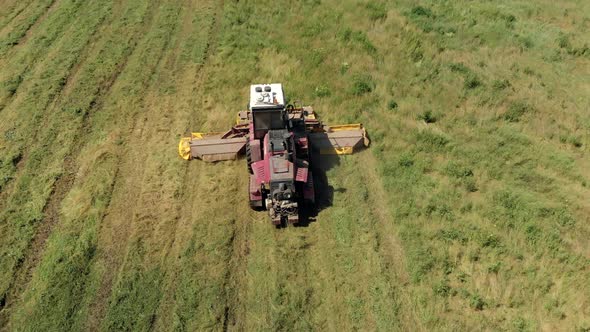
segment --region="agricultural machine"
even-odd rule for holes
[[[246,155],[249,178],[249,199],[251,208],[258,210],[267,210],[273,223],[278,226],[299,222],[300,211],[304,206],[313,207],[315,203],[315,192],[311,164],[313,154],[350,154],[360,148],[368,146],[369,142],[365,130],[361,124],[330,126],[322,124],[316,117],[312,107],[297,107],[285,103],[284,93],[281,84],[256,84],[250,86],[250,100],[247,111],[239,111],[235,126],[223,133],[192,133],[190,137],[183,137],[179,144],[179,154],[183,159],[190,160],[195,158],[210,162],[235,159],[241,154]]]

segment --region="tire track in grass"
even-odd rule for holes
[[[211,184],[200,178],[194,186],[207,191],[207,193],[192,199],[193,209],[197,213],[209,213],[230,208],[236,210],[237,217],[231,220],[231,231],[226,228],[224,235],[218,235],[228,241],[222,250],[231,258],[225,265],[221,265],[225,270],[223,319],[219,320],[219,325],[213,325],[220,329],[255,330],[273,328],[273,320],[276,328],[282,324],[278,321],[287,316],[286,310],[281,312],[273,306],[273,300],[281,301],[273,295],[272,290],[279,292],[277,274],[284,277],[291,276],[297,273],[284,268],[278,274],[276,264],[265,264],[260,257],[287,262],[292,260],[290,246],[305,245],[304,239],[296,243],[276,244],[289,239],[286,234],[280,241],[275,238],[277,231],[271,226],[265,213],[248,212],[246,189],[248,177],[242,162],[238,161],[237,165],[230,165],[235,169],[229,170],[241,181],[233,194],[220,187],[210,192]],[[209,287],[219,287],[217,282],[201,281],[207,278],[207,271],[214,269],[208,266],[203,273],[204,277],[196,277],[188,272],[197,267],[193,267],[182,273],[195,280],[186,281],[187,285],[180,288],[190,290],[194,293],[201,293]],[[233,75],[231,64],[225,64],[226,59],[220,58],[216,68],[210,75],[217,78],[219,82]],[[179,308],[177,314],[186,324],[180,326],[187,329],[196,328],[208,328],[205,320],[197,320]],[[199,254],[199,246],[206,246],[197,240],[202,232],[200,226],[196,226],[193,237],[193,244],[187,248],[187,255]],[[221,165],[217,165],[209,176],[213,177],[213,181],[224,183],[227,170]],[[211,89],[206,90],[213,103],[228,104],[228,96]],[[197,173],[193,177],[202,176],[204,169],[210,170],[210,165],[196,161],[198,165],[189,167],[189,174]],[[234,203],[224,203],[206,198],[211,195],[235,195]],[[202,307],[208,304],[185,299],[186,307]],[[225,89],[240,91],[248,85],[225,84]],[[252,299],[249,294],[255,293],[252,297],[262,294],[253,292],[252,288],[269,292],[262,295],[267,297]],[[208,106],[204,108],[203,112],[208,112],[210,118],[215,115],[210,113],[221,108]],[[227,113],[229,118],[233,117],[237,109],[222,107]],[[302,276],[302,281],[292,280],[304,290],[306,278]],[[298,326],[290,321],[286,321],[283,327]],[[287,308],[290,299],[283,299],[282,307]],[[304,263],[295,269],[300,272],[306,268]],[[296,296],[297,292],[290,289],[284,293],[290,293]],[[290,286],[282,282],[281,291]],[[275,246],[281,246],[284,250],[279,253]],[[211,87],[220,86],[212,80]],[[213,265],[213,262],[206,261],[205,266]],[[226,222],[225,218],[218,218],[219,222]],[[273,244],[260,246],[260,242]],[[178,297],[185,298],[180,290]],[[197,256],[197,261],[206,259]],[[211,296],[206,292],[202,297]],[[228,16],[228,20],[236,18]],[[257,75],[252,71],[251,76]],[[204,199],[206,202],[197,202]]]
[[[274,233],[288,231],[288,229],[277,230],[270,224],[267,214],[262,212],[250,212],[248,220],[250,227],[248,231],[248,243],[249,255],[242,273],[242,281],[239,288],[236,292],[239,300],[236,304],[236,308],[231,321],[230,329],[253,331],[273,329],[273,323],[276,319],[277,312],[275,299],[279,291],[279,277],[278,268],[279,254],[277,250],[278,246],[277,241],[280,236]],[[246,193],[242,199],[247,199]]]
[[[359,156],[344,156],[339,158],[342,165],[330,170],[327,181],[336,188],[333,206],[328,207],[306,228],[271,229],[264,213],[254,216],[255,221],[249,234],[250,253],[244,279],[239,288],[241,296],[236,315],[239,319],[239,325],[233,327],[249,330],[274,329],[296,330],[316,328],[332,330],[336,329],[373,328],[390,329],[402,325],[397,322],[397,301],[389,280],[382,277],[379,256],[379,240],[375,238],[375,226],[371,214],[364,214],[367,193],[356,170]]]
[[[249,239],[252,219],[247,200],[246,189],[249,175],[243,166],[243,160],[237,160],[228,166],[211,164],[196,161],[197,165],[190,165],[187,170],[188,178],[193,184],[188,187],[202,188],[196,197],[189,197],[189,203],[192,207],[192,215],[194,226],[193,233],[185,255],[193,269],[199,270],[204,276],[192,281],[187,280],[193,274],[187,271],[182,271],[180,279],[181,287],[177,292],[183,300],[176,310],[176,315],[182,317],[178,327],[188,329],[192,328],[203,329],[215,328],[224,330],[239,329],[243,327],[241,319],[243,314],[241,305],[247,264],[250,251]],[[214,88],[216,84],[212,79],[210,88],[205,87],[206,94],[212,98],[206,98],[201,111],[207,112],[208,119],[215,118],[214,104],[225,102],[225,96]],[[204,258],[202,253],[191,259],[187,254],[191,253],[192,248],[209,247],[207,240],[210,236],[216,238],[215,252],[222,252],[218,259]],[[201,311],[212,307],[214,311],[201,320],[198,314],[192,316],[186,312],[187,304],[195,305]],[[199,303],[182,295],[186,288],[193,289],[207,297],[204,303]],[[221,18],[217,15],[214,31],[220,30]],[[228,109],[228,118],[232,118],[237,110]],[[202,221],[206,221],[207,232],[203,236]],[[220,67],[219,60],[215,60],[211,67]],[[210,298],[217,298],[219,303],[212,304]],[[214,185],[213,182],[228,184],[224,186]],[[207,126],[207,120],[199,126]],[[214,69],[211,76],[217,76]],[[234,193],[245,193],[239,195]]]
[[[3,222],[0,226],[3,228],[2,237],[3,237],[2,248],[3,256],[7,254],[11,255],[20,255],[21,259],[14,260],[14,256],[11,261],[4,261],[12,265],[6,267],[5,273],[12,272],[16,266],[23,266],[22,254],[25,250],[23,239],[32,238],[32,221],[26,218],[37,218],[36,213],[41,214],[49,196],[50,192],[43,193],[34,193],[38,196],[34,199],[43,199],[43,205],[23,206],[19,201],[26,191],[30,190],[31,181],[43,181],[38,177],[33,177],[33,175],[44,170],[28,164],[23,164],[22,173],[27,176],[25,179],[19,178],[18,186],[15,187],[16,191],[12,192],[9,200],[4,202],[2,216]],[[94,31],[96,27],[101,24],[103,17],[95,15],[90,22],[95,24],[89,24],[89,31]],[[6,294],[6,291],[14,276],[10,273],[10,278],[4,280],[9,280],[2,286],[2,300]],[[89,41],[80,36],[81,45],[78,47],[83,48],[88,45],[82,41]],[[46,140],[37,143],[42,146]],[[36,156],[35,163],[41,162]],[[49,135],[54,140],[56,136]],[[17,252],[22,247],[23,252]],[[21,225],[18,223],[26,223],[26,225]],[[33,196],[28,198],[33,201]],[[36,146],[42,150],[45,149],[38,146]],[[76,61],[74,57],[71,61]],[[23,231],[24,226],[28,226]],[[15,240],[20,242],[15,244]],[[51,169],[46,171],[51,172]]]
[[[234,194],[246,186],[245,178],[246,172],[235,172],[240,163],[230,162],[227,168],[219,164],[200,164],[191,166],[188,174],[193,188],[199,188],[189,197],[190,201],[186,210],[186,217],[193,225],[192,234],[181,255],[177,289],[175,294],[176,302],[174,310],[174,328],[181,330],[204,330],[229,328],[231,322],[231,313],[234,309],[232,299],[232,278],[240,278],[232,273],[236,271],[235,259],[247,257],[246,234],[240,230],[247,226],[242,212],[249,207],[243,202],[243,196]]]
[[[355,172],[360,156],[344,156],[341,161],[342,165],[329,172],[329,183],[334,186],[344,185],[345,191],[335,190],[334,204],[321,212],[316,221],[305,228],[294,228],[283,230],[269,230],[268,221],[263,214],[256,216],[259,220],[253,224],[250,236],[251,259],[247,262],[246,280],[240,305],[244,313],[239,326],[247,330],[274,329],[352,329],[356,328],[381,329],[402,329],[403,325],[398,319],[398,294],[394,286],[398,279],[386,277],[387,272],[380,260],[381,251],[389,250],[376,237],[380,231],[373,212],[365,214],[359,212],[364,210],[363,205],[372,202],[363,181]]]
[[[308,275],[315,276],[309,282],[313,290],[309,302],[313,308],[310,317],[312,326],[330,330],[339,329],[385,329],[394,330],[398,329],[395,295],[391,291],[391,283],[383,277],[376,251],[379,246],[373,235],[374,217],[371,212],[366,212],[367,198],[369,194],[357,172],[358,159],[362,157],[361,155],[339,157],[338,166],[327,172],[328,183],[333,187],[334,196],[332,205],[323,210],[317,217],[317,221],[308,227],[315,229],[308,234],[309,239],[308,256]]]
[[[146,203],[154,192],[146,187],[139,196],[139,206],[145,208],[149,211],[139,208],[134,215],[135,222],[133,222],[134,230],[128,242],[131,242],[124,265],[121,269],[121,274],[119,282],[115,286],[113,290],[113,296],[118,298],[121,293],[132,297],[139,296],[134,293],[128,294],[126,287],[134,287],[131,280],[145,285],[143,280],[152,278],[150,272],[155,264],[156,271],[164,272],[158,268],[159,265],[146,253],[140,253],[139,257],[136,256],[138,252],[137,248],[140,244],[146,248],[150,248],[149,252],[153,255],[162,254],[166,255],[166,250],[158,249],[162,247],[167,248],[169,244],[161,245],[162,239],[165,235],[161,232],[167,233],[171,232],[165,228],[172,228],[172,232],[177,225],[170,225],[170,221],[174,223],[178,222],[177,216],[165,216],[166,211],[171,212],[172,209],[165,210],[158,213],[158,209],[165,208],[169,201],[168,196],[158,200],[158,204],[152,208],[147,208]],[[113,300],[111,303],[116,306],[110,308],[109,313],[115,317],[122,310],[121,305],[132,310],[132,308],[143,305],[136,302],[125,304],[126,300]],[[218,228],[207,227],[207,233],[211,234],[203,239],[223,239],[218,236]],[[153,181],[155,186],[159,185],[157,180],[150,177],[151,170],[147,169],[144,178],[147,181]],[[215,222],[214,218],[203,217],[201,212],[201,220],[209,222],[214,226]],[[145,286],[161,288],[157,285],[164,283],[156,278],[155,283]],[[147,306],[153,307],[154,301],[157,306],[159,299],[157,298],[152,298]],[[164,153],[165,156],[172,156],[177,157],[175,151],[170,151],[171,153]],[[134,279],[129,280],[129,276],[137,275],[141,275],[140,279]],[[121,325],[110,323],[110,327],[116,326],[121,327]],[[109,321],[114,318],[107,316],[106,320]],[[200,172],[199,174],[206,177],[205,172]],[[170,146],[163,146],[163,148],[169,150]],[[222,259],[217,263],[223,263],[226,259]],[[177,162],[185,163],[177,160],[176,163],[180,166],[183,166]],[[151,224],[149,220],[153,220],[155,225]],[[194,297],[192,292],[187,295]],[[165,195],[168,190],[161,192]],[[118,320],[120,324],[124,322],[122,320]],[[190,276],[195,279],[195,274]],[[139,266],[134,264],[141,262]],[[146,290],[138,290],[139,293]],[[219,247],[225,248],[224,244]],[[202,280],[209,280],[207,277]],[[165,177],[168,182],[169,177]],[[219,280],[222,278],[216,278],[215,280]],[[182,187],[181,183],[178,184]]]
[[[311,247],[326,248],[316,244],[330,237],[331,228],[327,228],[325,232],[318,232],[317,228],[312,231],[313,224],[307,229],[298,229],[288,235],[280,236],[273,230],[269,232],[268,220],[256,214],[253,219],[261,217],[260,223],[254,223],[248,232],[247,248],[252,251],[247,260],[241,259],[244,265],[239,266],[235,271],[243,271],[241,280],[231,281],[233,295],[237,293],[238,302],[228,303],[225,308],[226,318],[223,326],[236,329],[257,330],[267,328],[294,328],[305,328],[311,326],[314,319],[312,310],[325,294],[320,286],[310,277],[317,268],[313,268],[309,262],[318,261],[313,259],[308,252]],[[340,307],[348,322],[357,318],[349,313],[351,304],[345,303],[341,306],[339,296],[344,293],[341,291],[333,296],[332,301],[323,307],[328,309],[335,305]],[[378,297],[381,293],[371,295],[365,286],[358,291],[366,302],[379,302]],[[319,250],[317,257],[323,257],[320,265],[329,266],[334,264],[328,250]],[[323,268],[326,285],[330,285],[330,275],[347,275],[337,268],[331,270]],[[378,320],[374,317],[366,318],[369,305],[360,305],[361,319],[356,326],[362,325],[365,320]],[[199,280],[191,282],[192,294],[201,294],[199,281],[202,277],[193,274],[191,278]],[[194,255],[199,252],[200,245],[198,241],[187,249],[187,255]],[[355,249],[371,250],[377,244],[369,241],[369,246],[355,244]],[[338,324],[343,318],[332,314],[331,319],[334,327],[343,326]],[[229,235],[232,247],[236,248],[237,237],[235,231]],[[219,178],[221,172],[203,175],[204,171],[200,169],[199,176]],[[212,192],[198,196],[195,200],[216,194]],[[377,255],[372,252],[372,264],[377,264]],[[354,274],[356,279],[365,276],[366,272]],[[385,291],[388,292],[388,283],[384,282]],[[371,277],[380,280],[374,273]],[[214,207],[221,209],[221,204]],[[195,325],[184,325],[189,328]],[[285,233],[293,231],[289,228]],[[325,310],[330,315],[330,309]],[[233,224],[238,225],[239,220]],[[322,234],[314,237],[316,233]],[[193,305],[199,305],[193,301]],[[352,305],[357,305],[352,301]]]
[[[307,305],[314,291],[307,286],[309,279],[305,273],[308,269],[307,258],[299,258],[298,255],[306,256],[305,250],[297,250],[298,247],[305,247],[309,245],[306,236],[299,237],[295,236],[300,229],[275,230],[270,224],[265,213],[248,213],[247,200],[246,192],[248,176],[243,165],[232,166],[243,183],[234,190],[241,195],[233,194],[241,205],[231,207],[239,212],[238,218],[232,221],[231,233],[226,229],[225,239],[232,239],[223,250],[229,252],[230,262],[224,266],[226,278],[223,317],[218,328],[251,330],[306,327],[310,327],[310,311]],[[188,285],[180,289],[192,290],[191,294],[200,293],[210,284],[217,285],[217,283],[199,281],[204,278],[185,272],[190,278],[198,280],[186,281]],[[219,70],[212,72],[212,77],[217,77],[220,82],[233,74],[231,64],[225,64],[226,59],[220,59]],[[208,200],[201,203],[193,203],[203,207],[200,213],[207,213],[211,210],[222,210],[228,208],[226,204],[212,203],[208,206]],[[196,326],[206,329],[207,325],[198,325],[194,318],[179,309],[181,321],[189,321],[184,327],[190,330]],[[207,92],[217,104],[227,104],[228,96],[211,91]],[[220,165],[216,165],[218,171],[209,176],[222,183],[226,170]],[[193,255],[199,252],[199,241],[187,249],[187,255]],[[200,176],[203,172],[202,167],[208,169],[209,165],[198,162],[198,166],[190,166],[190,172],[196,167]],[[248,86],[226,84],[225,89],[241,90]],[[225,188],[218,188],[213,192],[208,193],[204,196],[226,193]],[[188,306],[206,306],[206,304],[185,300]],[[198,182],[195,187],[209,189],[208,183]],[[289,310],[295,308],[299,309],[305,307],[292,316]],[[249,76],[256,76],[254,65]],[[200,228],[196,228],[194,237],[198,237]],[[226,110],[233,116],[237,110]],[[202,110],[208,112],[219,108],[211,108]],[[293,317],[300,313],[301,321]],[[246,77],[247,71],[239,74]],[[184,297],[180,291],[178,297]],[[219,222],[224,222],[222,217]]]
[[[311,279],[313,276],[310,272],[310,248],[312,244],[310,229],[304,229],[291,227],[285,230],[274,230],[270,226],[268,232],[275,232],[275,243],[276,279],[276,289],[272,299],[272,324],[269,328],[287,331],[296,330],[309,330],[313,329],[312,320],[312,313],[314,309],[311,301],[318,291],[313,288]]]
[[[248,242],[250,222],[250,216],[243,211],[249,211],[244,195],[235,195],[235,192],[244,192],[247,185],[247,172],[240,168],[241,161],[229,163],[229,167],[195,161],[188,164],[185,192],[187,202],[183,205],[182,224],[193,224],[193,233],[187,241],[185,233],[180,241],[178,232],[175,241],[182,250],[176,252],[178,271],[171,274],[177,284],[173,286],[176,302],[174,309],[174,328],[187,330],[216,328],[221,329],[236,328],[236,317],[241,295],[240,291],[249,250]],[[215,118],[214,105],[216,100],[224,101],[226,96],[217,89],[204,87],[205,94],[210,98],[205,98],[201,112],[205,112],[208,119]],[[206,63],[203,69],[215,67],[219,65]],[[228,110],[228,118],[233,117],[234,110]],[[191,120],[204,117],[196,114]],[[209,76],[216,77],[216,72],[212,71]],[[214,49],[210,46],[208,54]],[[199,76],[204,77],[205,70]]]
[[[239,312],[243,285],[249,251],[249,235],[252,221],[251,213],[243,213],[251,210],[246,203],[246,195],[231,195],[236,192],[246,192],[243,188],[247,188],[248,173],[240,166],[243,160],[238,160],[223,171],[220,169],[224,166],[219,165],[221,176],[215,171],[216,165],[203,165],[215,173],[211,176],[220,176],[219,183],[231,183],[235,185],[215,189],[215,195],[221,196],[220,202],[214,199],[215,204],[205,204],[212,213],[218,209],[223,211],[230,207],[234,211],[227,217],[231,227],[220,232],[220,237],[225,239],[226,246],[221,246],[226,252],[222,261],[225,271],[220,281],[220,286],[223,298],[223,307],[219,307],[218,312],[214,319],[216,327],[224,330],[239,327],[241,313]],[[207,68],[218,66],[217,60],[211,61],[216,50],[218,41],[218,34],[222,27],[222,16],[224,5],[222,1],[218,9],[211,27],[210,40],[205,51],[203,71],[199,73],[200,79],[205,83],[206,78],[205,73]],[[204,85],[205,95],[211,96],[211,99],[204,97],[204,104],[200,111],[204,111],[211,108],[210,103],[216,101],[223,102],[225,96]],[[187,184],[193,179],[198,180],[192,185],[199,189],[203,183],[202,170],[191,165],[184,174],[188,174]],[[198,195],[189,200],[195,214],[202,210],[203,204],[195,204],[207,199],[207,195]],[[194,241],[196,235],[201,227],[196,225],[191,242]],[[209,225],[210,230],[216,221],[210,218]],[[208,111],[209,118],[215,117],[214,112]],[[231,115],[238,110],[227,110]],[[224,176],[230,176],[230,180],[224,180]],[[211,73],[215,77],[215,69]],[[231,196],[230,202],[226,199]],[[211,81],[212,86],[217,85]],[[198,172],[199,176],[193,173]],[[219,222],[226,222],[224,219]],[[202,288],[208,285],[201,285]]]
[[[318,314],[314,316],[314,325],[334,329],[367,328],[372,329],[405,330],[415,328],[415,319],[412,312],[401,304],[408,302],[408,293],[400,286],[408,283],[408,277],[405,268],[403,249],[397,237],[395,226],[381,181],[376,173],[377,165],[370,151],[363,151],[352,156],[343,156],[339,158],[339,165],[327,173],[328,181],[334,189],[333,205],[320,213],[318,221],[310,226],[319,228],[314,234],[318,235],[312,242],[311,267],[318,280],[315,286],[324,297],[314,299]]]
[[[370,313],[374,306],[388,310],[388,305],[395,306],[395,298],[380,299],[381,294],[391,294],[389,282],[379,276],[378,256],[373,248],[379,247],[371,229],[371,218],[361,213],[367,209],[361,205],[363,193],[360,189],[358,174],[351,172],[350,160],[346,165],[331,172],[329,182],[338,182],[338,176],[354,179],[347,182],[352,187],[347,194],[336,192],[335,205],[322,211],[317,221],[306,228],[291,228],[284,230],[271,230],[265,216],[261,214],[263,219],[253,225],[249,240],[250,255],[247,261],[247,273],[239,289],[244,294],[237,306],[236,316],[242,320],[236,328],[249,330],[272,329],[339,329],[368,328],[378,326],[388,328],[387,323],[396,321],[395,307],[390,311],[377,314]],[[366,285],[377,280],[381,289],[371,288]],[[355,160],[355,156],[341,158]],[[367,263],[365,257],[371,258]]]
[[[182,167],[183,179],[183,197],[178,216],[180,225],[174,239],[173,246],[170,257],[174,266],[169,276],[168,301],[168,305],[161,308],[160,312],[170,307],[175,317],[171,317],[171,312],[166,314],[162,321],[174,319],[174,327],[183,329],[219,327],[217,328],[227,328],[230,314],[233,310],[232,304],[224,304],[234,300],[232,290],[233,278],[240,259],[232,253],[247,253],[247,244],[243,241],[246,233],[235,228],[243,229],[244,223],[233,213],[224,218],[219,223],[226,227],[216,226],[213,217],[203,217],[203,201],[212,202],[209,196],[214,193],[202,193],[208,189],[205,172],[201,166],[206,168],[210,177],[219,176],[215,165],[201,165],[197,160]],[[221,20],[220,15],[224,4],[220,4],[214,19],[205,52],[204,61],[197,73],[196,86],[201,87],[207,78],[207,70],[210,66],[209,61],[215,51],[217,42],[217,34]],[[223,243],[216,248],[224,253],[218,260],[208,260],[199,256],[194,259],[195,249],[207,246],[206,238],[214,237]],[[199,298],[193,293],[208,292],[212,287],[217,293],[216,297],[223,296],[224,300],[218,303],[206,305],[198,302]],[[230,206],[235,206],[235,202],[228,202],[224,199],[232,196],[232,188],[218,188],[214,194],[222,196],[224,204],[213,199],[214,205],[223,210]],[[186,123],[195,123],[196,119],[203,118],[203,114],[194,111],[207,109],[207,98],[201,97],[209,93],[198,93],[204,106],[200,108],[192,107],[192,114]],[[206,307],[215,308],[213,315],[203,315],[203,319],[196,319],[195,313],[185,309],[192,308],[197,311],[206,310]],[[237,187],[246,186],[241,176],[237,182],[234,174],[228,174],[230,180],[219,180],[220,182],[235,183]],[[205,275],[201,278],[195,278],[195,268]],[[184,231],[194,224],[192,235]],[[206,233],[210,235],[204,237],[200,235],[204,232],[203,227],[207,227]],[[208,277],[209,272],[215,274],[215,278]],[[160,324],[158,329],[163,329],[167,325]],[[232,173],[237,166],[232,164]],[[216,211],[211,206],[208,211]],[[245,205],[240,209],[248,209]]]
[[[231,245],[228,264],[228,268],[224,277],[224,291],[225,305],[223,319],[221,325],[224,331],[235,328],[239,329],[243,329],[242,319],[246,314],[241,310],[245,308],[241,305],[244,292],[248,261],[250,252],[250,243],[249,239],[251,235],[252,222],[251,213],[243,213],[251,208],[245,203],[247,199],[247,195],[237,195],[233,197],[243,203],[234,205],[236,214],[231,237]],[[237,192],[246,192],[241,188],[247,188],[248,182],[243,179],[249,178],[249,173],[243,171],[238,173],[239,178]],[[239,160],[238,163],[243,164],[244,160]],[[238,165],[233,167],[240,167]]]
[[[298,275],[304,276],[307,268],[306,259],[296,260],[304,263],[298,265],[293,269],[285,268],[278,270],[276,260],[281,261],[283,266],[293,262],[293,255],[301,254],[292,248],[308,246],[305,237],[292,241],[287,235],[283,238],[275,238],[277,231],[269,223],[264,213],[244,213],[249,209],[246,204],[247,195],[237,195],[240,205],[232,208],[241,211],[238,218],[232,221],[232,231],[226,235],[230,239],[227,245],[230,259],[226,265],[225,302],[222,324],[218,327],[231,330],[236,329],[255,330],[272,328],[309,327],[309,319],[303,317],[306,322],[302,325],[288,317],[285,322],[280,321],[289,315],[288,306],[294,303],[305,305],[312,292],[306,285],[308,279],[302,276],[299,281],[293,276]],[[245,171],[240,173],[241,187],[233,188],[239,193],[246,192],[248,176]],[[287,298],[280,299],[277,292],[298,297],[298,291],[304,294],[302,298],[291,301]],[[231,69],[220,69],[218,74],[213,71],[212,75],[223,77],[231,72]],[[227,103],[227,96],[218,95],[216,103]],[[221,167],[218,167],[219,171],[213,174],[213,178],[223,178]],[[210,204],[217,209],[223,209],[227,204]],[[199,282],[192,282],[192,288],[200,289]],[[285,282],[280,281],[281,277],[293,279]],[[234,89],[243,89],[244,86],[230,86]],[[266,258],[266,262],[259,262],[261,256]],[[208,187],[199,182],[199,188]],[[283,248],[281,252],[276,251],[276,247]],[[305,317],[310,311],[302,311]],[[215,190],[225,192],[220,187]],[[233,116],[235,110],[229,110]],[[271,260],[273,264],[265,264]],[[204,171],[199,169],[199,175]],[[194,247],[198,247],[198,242]]]
[[[312,300],[317,291],[313,286],[313,279],[315,275],[310,274],[310,248],[315,245],[313,235],[312,225],[306,228],[290,226],[284,229],[276,229],[270,222],[266,212],[251,212],[248,217],[248,246],[249,256],[248,260],[243,260],[239,282],[235,285],[236,300],[231,329],[246,330],[308,330],[314,328],[312,324],[313,305]]]

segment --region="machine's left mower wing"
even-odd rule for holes
[[[239,154],[244,152],[248,133],[248,124],[241,124],[234,127],[226,133],[191,133],[191,137],[182,137],[179,143],[179,153],[182,158],[188,160],[195,158],[210,162],[236,159]]]

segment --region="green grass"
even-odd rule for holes
[[[63,40],[71,22],[79,22],[83,24],[84,18],[78,18],[70,13],[76,12],[82,6],[83,2],[79,1],[67,1],[62,3],[55,8],[54,15],[50,15],[45,19],[38,23],[38,31],[33,32],[28,41],[24,44],[16,47],[6,48],[2,57],[6,64],[1,72],[2,88],[0,92],[0,109],[4,109],[15,96],[21,83],[25,80],[29,82],[30,75],[34,75],[35,63],[42,57],[47,54],[48,50],[56,46],[56,41]],[[54,74],[46,76],[58,76]],[[25,85],[24,89],[29,89]]]
[[[174,7],[153,8],[159,10],[160,15],[153,19],[158,27],[146,35],[142,34],[142,21],[151,20],[148,6],[142,1],[134,3],[129,3],[126,9],[111,26],[110,34],[96,44],[103,48],[97,49],[96,63],[90,62],[81,68],[81,76],[88,85],[80,84],[78,88],[88,93],[89,102],[82,112],[95,112],[93,102],[101,103],[101,115],[92,115],[94,132],[85,137],[96,137],[91,141],[100,142],[102,134],[113,129],[109,119],[116,115],[120,115],[120,108],[104,100],[119,93],[119,97],[111,99],[131,104],[139,101],[143,92],[139,87],[149,85],[153,71],[160,59],[156,56],[145,57],[146,52],[164,52],[167,40],[166,35],[175,28],[171,23],[178,18],[178,8]],[[96,250],[83,257],[83,261],[64,264],[73,271],[68,275],[63,275],[63,261],[49,258],[46,266],[40,266],[48,276],[44,278],[33,278],[32,283],[37,283],[45,289],[45,296],[39,300],[32,297],[30,304],[38,317],[45,316],[44,321],[53,329],[71,328],[73,322],[82,329],[85,317],[72,317],[71,312],[77,312],[81,308],[87,311],[90,304],[84,302],[84,296],[95,296],[92,283],[97,281],[88,277],[90,265],[95,258]],[[83,254],[85,249],[79,247],[76,241],[67,241],[76,231],[82,237],[85,233],[89,238],[89,245],[96,249],[98,224],[89,221],[103,218],[105,211],[109,204],[117,171],[109,168],[115,167],[119,157],[115,154],[116,150],[111,147],[109,152],[99,153],[109,155],[109,163],[102,164],[102,157],[94,161],[96,169],[90,173],[82,185],[88,190],[101,190],[91,194],[87,201],[79,197],[82,201],[67,201],[63,211],[69,211],[68,207],[84,204],[91,208],[88,212],[69,218],[67,212],[63,213],[62,223],[69,222],[69,227],[55,232],[56,237],[49,242],[63,246],[55,254],[72,251],[76,254]],[[89,283],[90,287],[82,287],[71,293],[64,293],[61,287],[52,283],[53,280],[63,282]],[[123,323],[116,313],[108,316],[112,323],[104,324],[105,328],[121,328],[125,326],[141,325],[141,321]],[[59,298],[64,307],[47,310],[43,303],[43,299]],[[117,292],[125,293],[127,288],[133,293],[136,284],[132,281],[121,281],[123,290]],[[126,20],[132,19],[135,14],[136,28],[131,30]],[[103,83],[114,84],[112,89],[105,91],[101,89]],[[133,121],[134,112],[128,112],[129,121]],[[132,311],[134,310],[122,303],[121,308]],[[76,264],[85,264],[86,270],[78,268]],[[96,80],[84,79],[85,75],[89,75]],[[95,171],[100,179],[92,179]],[[135,43],[137,48],[127,47]],[[138,290],[144,290],[145,286],[140,286]],[[101,60],[105,56],[109,61]],[[42,280],[49,280],[48,285]],[[161,277],[159,272],[154,274]],[[137,303],[131,302],[132,307]],[[76,98],[76,102],[83,101]],[[25,293],[25,300],[29,294]]]
[[[2,35],[3,42],[0,46],[0,56],[4,55],[8,49],[17,44],[21,41],[28,31],[41,17],[43,13],[47,11],[54,1],[48,0],[46,1],[39,1],[27,7],[20,15],[11,22],[10,31]]]
[[[486,1],[306,1],[270,6],[253,2],[151,3],[139,0],[122,4],[60,1],[45,18],[43,2],[27,8],[13,1],[0,11],[0,25],[6,42],[0,48],[0,208],[0,293],[10,301],[0,317],[11,330],[87,330],[194,330],[213,329],[278,330],[491,330],[589,329],[589,307],[588,190],[589,97],[588,4],[578,0],[560,2]],[[176,157],[175,141],[188,130],[225,130],[245,103],[251,82],[283,82],[289,99],[311,104],[326,123],[364,123],[373,142],[368,151],[340,158],[326,174],[333,191],[331,202],[308,227],[274,230],[265,215],[249,211],[243,194],[248,180],[241,161],[213,164],[185,163]],[[27,248],[44,221],[47,202],[64,171],[74,171],[58,210],[59,216],[25,285],[20,285],[21,262],[28,263]],[[64,166],[64,157],[73,158],[73,166]]]
[[[35,227],[43,218],[42,212],[55,182],[62,174],[61,165],[71,146],[77,129],[81,125],[82,115],[75,112],[67,112],[58,106],[50,107],[52,100],[62,91],[70,68],[74,65],[93,32],[98,26],[109,10],[108,6],[88,6],[85,10],[96,14],[88,17],[82,26],[65,44],[60,43],[56,56],[45,60],[44,64],[36,73],[36,79],[27,81],[27,97],[21,98],[12,103],[10,107],[3,110],[4,119],[16,121],[5,125],[14,126],[14,136],[5,136],[2,143],[3,155],[9,158],[8,168],[3,170],[3,177],[9,180],[14,177],[16,170],[15,160],[21,158],[26,159],[18,177],[14,179],[14,190],[10,193],[3,205],[3,210],[0,215],[2,222],[2,240],[6,245],[1,248],[3,280],[0,287],[2,295],[6,292],[16,265],[22,258],[29,242],[33,236]],[[76,101],[84,102],[80,95],[76,95]],[[46,112],[52,114],[47,117]]]

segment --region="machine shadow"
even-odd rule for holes
[[[313,176],[315,195],[315,205],[312,206],[306,205],[299,209],[299,222],[293,226],[298,227],[307,227],[311,223],[317,221],[317,215],[323,210],[333,205],[333,198],[335,192],[341,193],[346,192],[346,188],[335,188],[328,182],[327,172],[340,164],[340,156],[336,155],[321,155],[318,153],[314,153],[311,162],[311,169]]]

